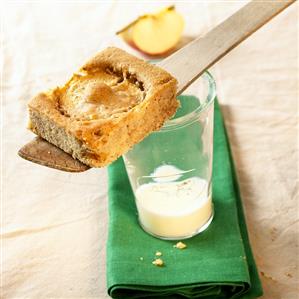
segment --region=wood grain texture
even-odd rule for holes
[[[287,0],[285,1],[252,1],[239,10],[237,12],[210,31],[203,37],[198,38],[186,46],[162,61],[158,65],[172,74],[179,81],[178,90],[179,95],[206,70],[214,64],[244,40],[296,0]]]
[[[37,137],[22,147],[18,152],[19,156],[23,158],[32,162],[37,163],[41,165],[56,169],[69,172],[82,172],[88,170],[90,167],[73,158],[73,157],[65,152],[59,148],[51,144],[45,140],[39,137]]]

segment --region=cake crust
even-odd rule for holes
[[[175,78],[162,69],[135,57],[118,48],[110,47],[96,55],[80,68],[65,85],[39,94],[32,99],[28,104],[30,120],[30,129],[35,133],[63,150],[82,162],[92,167],[102,167],[109,164],[125,153],[135,144],[139,142],[151,132],[159,129],[175,112],[178,106],[176,98],[176,90],[177,82]]]

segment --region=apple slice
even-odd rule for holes
[[[184,28],[184,21],[182,16],[176,11],[174,6],[170,6],[155,14],[143,15],[133,22],[117,33],[129,44],[136,47],[138,49],[147,54],[154,55],[159,55],[168,51],[176,45],[180,39]]]
[[[121,30],[116,33],[118,35],[127,43],[132,46],[134,46],[132,38],[132,29],[134,25],[137,21],[136,19],[135,21],[131,23],[125,27]]]
[[[146,53],[154,55],[160,54],[166,52],[172,48],[177,44],[181,37],[183,30],[184,26],[184,22],[182,16],[175,11],[174,7],[172,8],[163,10],[158,14],[143,18],[136,22],[132,30],[132,39],[137,48]]]
[[[132,30],[135,24],[141,20],[141,19],[146,18],[151,16],[149,15],[144,15],[140,16],[132,22],[127,25],[120,30],[115,33],[120,36],[123,40],[132,46],[136,47],[135,46],[132,39]]]

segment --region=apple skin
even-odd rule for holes
[[[138,47],[134,42],[133,40],[127,37],[122,37],[125,42],[134,49],[140,52],[144,55],[149,58],[161,58],[166,57],[177,50],[177,46],[176,45],[173,47],[169,49],[164,51],[164,52],[153,54],[152,53],[148,53],[138,48]]]
[[[177,44],[173,47],[164,51],[164,52],[154,54],[152,53],[148,53],[138,48],[138,47],[134,42],[132,39],[126,38],[126,39],[122,37],[125,42],[134,49],[142,53],[145,57],[150,58],[156,59],[161,58],[167,57],[168,56],[177,50],[178,50]]]
[[[175,11],[175,7],[171,6],[163,9],[155,14],[149,15],[144,15],[138,18],[117,33],[127,44],[145,54],[146,56],[155,58],[164,57],[176,50],[176,46],[180,40],[184,26],[184,22],[183,18],[179,13]]]

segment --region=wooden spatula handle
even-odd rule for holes
[[[178,89],[178,95],[184,90],[206,70],[234,48],[245,39],[283,10],[296,0],[286,0],[282,1],[274,0],[272,1],[252,1],[216,27],[210,31],[203,37],[198,38],[183,48],[161,62],[158,65],[169,72],[178,79],[179,84]]]

